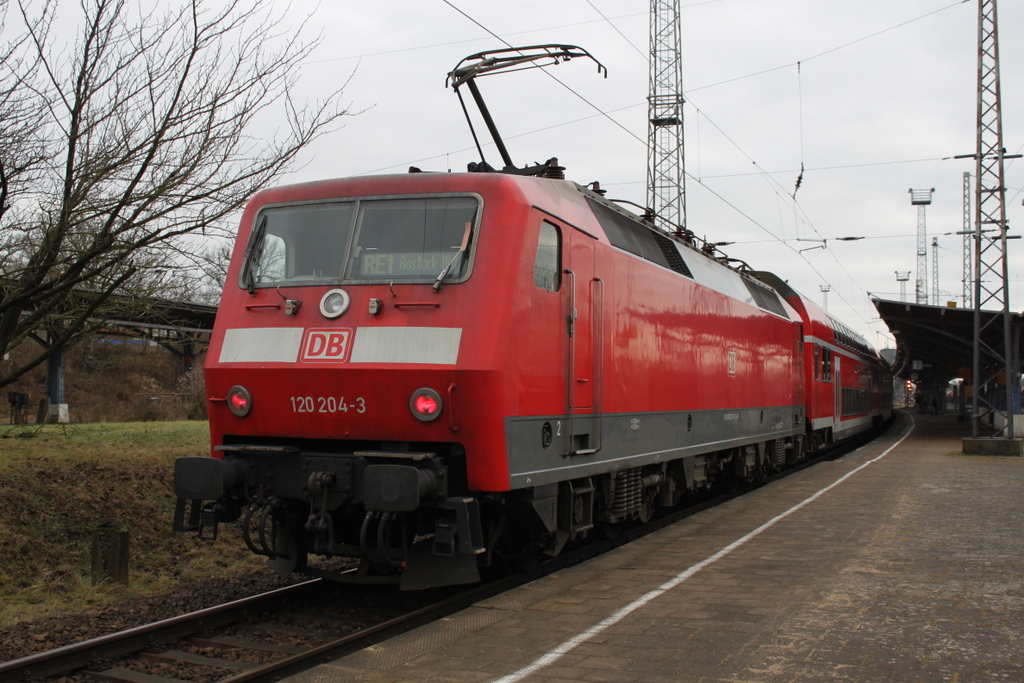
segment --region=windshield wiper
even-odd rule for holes
[[[440,273],[437,277],[432,286],[435,291],[440,291],[442,281],[446,278],[454,264],[463,253],[460,249],[453,257]]]
[[[246,261],[244,274],[245,284],[250,295],[255,295],[255,277],[254,272],[261,257],[266,236],[265,230],[267,221],[267,217],[265,214],[257,227],[257,233],[251,253]]]
[[[434,291],[440,291],[442,281],[446,278],[456,261],[462,257],[468,246],[472,226],[472,222],[466,222],[462,242],[458,251],[440,273],[437,277],[432,286]]]

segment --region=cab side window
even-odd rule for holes
[[[561,243],[560,232],[554,224],[545,221],[541,224],[533,273],[534,283],[543,290],[558,291],[560,287],[561,275]]]

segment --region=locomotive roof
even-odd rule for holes
[[[699,270],[717,284],[716,289],[783,317],[792,317],[788,311],[789,304],[777,295],[788,298],[787,294],[773,290],[774,282],[765,282],[746,264],[718,253],[716,246],[699,239],[692,232],[681,229],[674,233],[660,230],[651,222],[586,187],[568,180],[524,176],[502,173],[414,173],[365,176],[323,180],[276,187],[262,191],[253,197],[247,209],[248,220],[255,220],[255,211],[267,204],[290,203],[349,197],[376,197],[396,195],[471,192],[486,196],[498,192],[518,192],[524,202],[557,217],[565,223],[589,233],[601,242],[618,248],[696,280],[687,264],[706,263]],[[729,285],[713,274],[720,267],[738,275],[742,284]]]
[[[692,232],[681,229],[672,232],[661,230],[651,221],[625,208],[621,204],[570,180],[534,177],[495,172],[453,173],[413,172],[411,173],[348,177],[281,186],[261,191],[252,200],[253,204],[301,201],[346,196],[372,196],[428,192],[477,191],[484,192],[502,187],[506,190],[515,187],[530,202],[558,215],[564,220],[602,238],[604,230],[585,209],[587,202],[599,205],[627,220],[634,222],[699,254],[754,279],[753,271],[742,261],[725,257],[716,247],[696,237]]]

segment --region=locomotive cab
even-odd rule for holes
[[[509,489],[503,430],[517,387],[506,376],[515,363],[508,355],[503,316],[518,276],[519,233],[502,225],[527,208],[501,175],[479,175],[470,183],[423,175],[371,181],[338,181],[263,192],[252,200],[243,219],[206,365],[213,458],[183,458],[176,464],[177,528],[214,537],[218,523],[240,520],[244,542],[279,572],[317,571],[305,565],[308,554],[359,558],[362,575],[401,580],[403,589],[476,581],[486,547],[481,505],[489,505],[488,492]],[[481,252],[488,231],[503,231]],[[491,217],[483,229],[485,204]]]

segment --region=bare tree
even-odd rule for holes
[[[12,197],[24,191],[33,178],[45,155],[41,140],[36,133],[43,125],[46,113],[39,105],[29,85],[39,65],[39,61],[24,49],[28,36],[22,35],[0,44],[0,62],[3,66],[5,76],[0,79],[0,226],[5,225],[4,218],[11,206]],[[8,33],[5,20],[7,0],[0,0],[0,37]],[[17,75],[12,78],[7,77],[8,73]]]
[[[154,3],[152,12],[124,0],[82,0],[75,42],[58,40],[55,20],[59,0],[48,0],[39,8],[25,0],[0,0],[0,323],[0,357],[26,339],[46,330],[52,342],[27,362],[0,371],[2,387],[45,360],[54,347],[100,326],[110,306],[152,291],[155,269],[175,268],[182,253],[202,251],[186,245],[186,235],[218,229],[256,191],[287,170],[299,151],[338,125],[346,112],[339,103],[343,84],[314,103],[297,104],[291,96],[301,61],[317,46],[286,27],[265,0],[189,1]],[[62,8],[62,26],[71,12]]]
[[[232,245],[227,242],[221,242],[211,247],[206,249],[200,260],[199,286],[193,290],[197,293],[191,299],[199,303],[218,304],[227,279],[227,272],[232,254]]]

